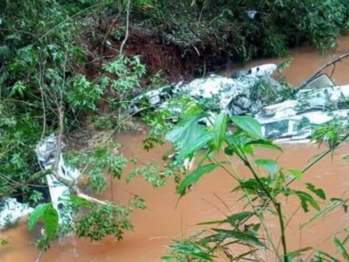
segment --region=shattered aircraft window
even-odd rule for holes
[[[266,138],[276,138],[281,137],[286,134],[288,133],[289,124],[289,120],[283,120],[281,121],[274,122],[267,124],[265,124],[264,127],[264,134]]]

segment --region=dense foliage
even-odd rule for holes
[[[255,57],[284,55],[290,47],[306,45],[314,45],[322,50],[334,46],[336,38],[341,31],[347,29],[348,11],[345,5],[347,1],[335,0],[320,1],[316,0],[278,0],[274,1],[260,0],[238,1],[182,0],[177,2],[169,1],[151,1],[151,5],[144,3],[142,21],[141,26],[153,26],[161,36],[162,41],[167,44],[174,45],[180,49],[182,54],[186,57],[185,62],[190,63],[195,60],[202,64],[204,60],[209,69],[228,60],[233,62],[240,61],[247,61]]]
[[[28,1],[0,1],[1,23],[0,35],[1,39],[0,53],[1,61],[1,97],[0,112],[1,124],[0,143],[0,191],[1,199],[14,195],[18,200],[35,206],[39,203],[47,202],[49,196],[46,184],[46,172],[41,171],[34,149],[37,143],[50,134],[61,135],[64,141],[69,144],[69,132],[83,129],[82,120],[97,113],[99,104],[108,104],[112,109],[122,108],[124,96],[132,90],[140,87],[140,77],[145,73],[145,69],[136,56],[129,58],[121,54],[114,59],[104,63],[97,79],[91,79],[91,76],[79,72],[79,68],[86,65],[87,50],[80,40],[88,26],[96,26],[99,14],[104,14],[109,2],[96,3],[92,1],[50,1],[43,0],[34,2]],[[120,239],[124,230],[131,230],[130,218],[133,208],[144,208],[140,200],[124,205],[98,204],[92,203],[88,206],[80,200],[72,202],[72,209],[77,212],[82,207],[89,207],[90,212],[85,212],[76,218],[75,228],[60,228],[61,232],[73,229],[78,236],[98,240],[107,235],[114,235]],[[127,160],[120,154],[115,154],[117,146],[112,137],[103,139],[101,147],[90,148],[85,154],[70,152],[70,162],[78,161],[78,167],[85,171],[88,177],[87,187],[100,192],[106,185],[106,180],[103,175],[103,171],[108,170],[112,177],[119,178]],[[30,225],[41,219],[45,222],[46,235],[39,242],[40,248],[46,248],[58,233],[57,228],[58,215],[49,203],[38,205],[29,222]],[[121,126],[122,117],[118,115],[116,119],[112,118],[108,121],[113,128]],[[123,5],[114,8],[123,13]],[[107,94],[113,93],[118,94],[107,99]],[[96,235],[98,228],[105,228]]]

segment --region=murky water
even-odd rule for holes
[[[119,181],[113,182],[113,186],[106,191],[104,198],[115,202],[128,200],[131,193],[140,195],[146,200],[148,207],[146,211],[136,211],[132,219],[136,231],[127,234],[122,242],[116,242],[111,237],[97,243],[72,238],[68,238],[53,245],[51,249],[40,257],[40,261],[58,262],[65,261],[83,262],[88,261],[108,261],[147,262],[160,261],[160,257],[165,254],[166,250],[164,246],[170,244],[172,238],[186,237],[201,228],[195,225],[199,222],[222,218],[226,215],[239,211],[240,204],[236,203],[236,196],[229,192],[236,184],[234,180],[222,171],[217,170],[213,173],[204,177],[176,207],[178,197],[175,193],[173,184],[169,183],[168,187],[156,189],[139,179],[128,185]],[[336,210],[329,216],[322,218],[304,229],[300,230],[300,224],[311,216],[298,209],[299,202],[290,198],[284,200],[285,215],[290,221],[287,228],[289,243],[289,251],[301,247],[312,246],[331,252],[336,252],[330,236],[349,226],[349,215],[344,214],[342,210]],[[327,192],[327,198],[336,197],[349,197],[349,163],[341,160],[341,156],[349,153],[346,145],[342,147],[333,157],[327,157],[318,165],[306,173],[304,180],[293,185],[297,188],[303,188],[305,183],[310,181]],[[344,37],[339,39],[339,50],[335,53],[322,58],[311,47],[293,51],[293,62],[291,67],[285,70],[287,80],[296,85],[301,83],[319,67],[326,62],[343,53],[349,47],[349,43]],[[35,248],[32,238],[24,224],[2,233],[11,243],[0,248],[0,261],[4,262],[23,261],[36,261],[39,253]],[[293,168],[303,168],[309,159],[322,151],[313,145],[295,145],[285,147],[285,153],[280,156],[269,152],[259,152],[260,157],[274,158],[278,157],[282,166]],[[122,136],[123,152],[128,157],[135,156],[145,161],[155,161],[162,165],[161,158],[167,148],[157,148],[148,153],[143,151],[141,142],[144,137],[140,134],[126,134]],[[349,83],[349,59],[345,64],[338,66],[334,74],[334,78],[338,84]],[[268,217],[267,222],[272,229],[273,234],[277,235],[277,222],[273,219]],[[255,61],[246,67],[263,63],[284,61],[280,59]],[[271,257],[266,261],[274,261]],[[240,169],[244,174],[244,168]]]

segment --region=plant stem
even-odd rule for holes
[[[284,261],[287,262],[289,261],[289,259],[287,255],[288,252],[287,251],[286,237],[285,232],[285,226],[282,213],[281,206],[279,202],[276,205],[275,203],[275,207],[277,211],[279,219],[281,234],[281,240],[283,248],[283,253]]]
[[[243,190],[244,194],[245,194],[248,201],[256,215],[261,223],[262,226],[268,239],[268,240],[272,247],[274,251],[276,256],[280,259],[280,257],[278,253],[278,249],[275,244],[270,233],[266,224],[263,218],[260,214],[261,212],[257,210],[253,204],[251,199],[248,193],[244,188]]]
[[[243,190],[244,193],[246,197],[254,212],[260,221],[263,228],[265,232],[269,242],[271,245],[276,255],[279,257],[277,248],[274,242],[266,225],[259,211],[255,208],[249,195],[247,191],[245,190]],[[226,156],[226,157],[233,170],[235,174],[235,175],[222,165],[222,167],[226,172],[240,183],[241,182],[241,178],[239,175],[238,171],[237,171],[235,166],[231,160]]]
[[[271,201],[272,202],[278,214],[280,226],[281,234],[281,240],[283,248],[283,252],[284,262],[288,262],[287,249],[285,230],[284,222],[283,220],[281,206],[279,202],[271,194],[267,189],[261,180],[246,156],[242,151],[238,150],[226,140],[226,142],[230,147],[234,147],[236,155],[242,160],[245,165],[251,172],[253,176],[254,177],[261,188],[267,196],[270,202]]]
[[[280,203],[273,197],[264,185],[260,178],[258,176],[256,172],[246,157],[245,155],[243,159],[242,157],[242,160],[252,173],[254,177],[262,189],[269,199],[273,204],[278,214],[280,226],[281,236],[281,240],[283,249],[283,253],[284,261],[287,262],[289,261],[287,254],[287,248],[285,230],[281,207]]]
[[[125,32],[125,37],[122,43],[120,48],[119,55],[122,55],[123,54],[123,50],[126,43],[128,39],[129,35],[129,24],[130,8],[131,0],[128,0],[126,14],[126,21],[125,30],[126,34]]]

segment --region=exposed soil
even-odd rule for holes
[[[170,82],[177,82],[183,80],[190,80],[195,77],[202,76],[211,72],[217,71],[217,69],[231,65],[230,61],[227,61],[227,56],[218,50],[214,50],[209,46],[213,39],[205,39],[205,48],[198,49],[194,45],[190,48],[182,46],[173,42],[170,35],[158,29],[148,29],[146,30],[138,28],[131,23],[126,43],[123,49],[123,54],[130,56],[140,55],[141,62],[147,67],[147,75],[143,80],[144,85],[149,84],[149,77],[159,72],[161,77]],[[77,41],[77,45],[82,46],[87,54],[87,61],[82,65],[76,65],[76,70],[88,76],[92,80],[97,78],[102,71],[102,65],[118,56],[120,52],[120,48],[125,38],[124,31],[123,22],[117,20],[112,18],[103,18],[95,28],[90,28],[86,29],[84,36]]]

